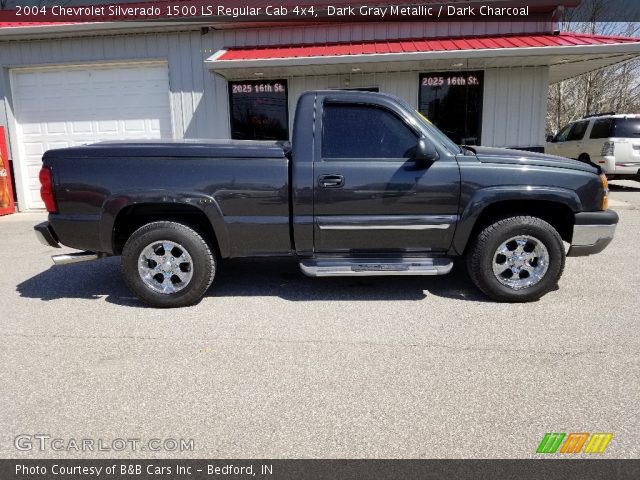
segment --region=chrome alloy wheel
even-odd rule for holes
[[[534,237],[526,235],[520,235],[511,238],[501,244],[494,254],[493,259],[493,272],[497,280],[502,284],[512,289],[517,290],[530,287],[541,281],[549,268],[549,254],[547,249],[541,241]]]
[[[181,245],[172,241],[163,240],[151,243],[142,250],[138,260],[138,272],[144,283],[153,291],[165,294],[173,294],[185,288],[191,280],[193,275],[193,261],[187,250]]]

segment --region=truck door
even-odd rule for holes
[[[316,125],[316,132],[320,132],[321,142],[316,146],[314,164],[314,248],[317,253],[392,253],[445,252],[451,244],[457,217],[460,188],[459,168],[453,156],[430,162],[418,162],[412,158],[421,133],[407,121],[401,110],[394,110],[393,104],[360,103],[326,98]]]

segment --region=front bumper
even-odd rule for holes
[[[61,248],[59,242],[55,233],[48,222],[42,222],[34,227],[35,233],[37,238],[43,245],[57,248]]]
[[[619,219],[617,213],[611,210],[597,212],[585,212],[576,214],[571,245],[567,255],[572,257],[581,256],[585,256],[599,253],[605,249],[613,239],[615,230]]]

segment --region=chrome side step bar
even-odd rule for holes
[[[403,258],[317,258],[301,260],[299,265],[303,273],[308,276],[315,277],[350,276],[376,276],[399,275],[443,275],[449,273],[453,266],[453,262],[450,258],[438,257],[407,257]]]
[[[100,253],[96,253],[88,251],[81,252],[77,252],[66,254],[55,255],[51,257],[55,265],[64,265],[83,262],[95,260],[106,256],[106,254]]]

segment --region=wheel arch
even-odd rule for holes
[[[121,254],[123,248],[126,241],[134,231],[146,224],[156,221],[173,221],[187,225],[201,233],[215,250],[217,255],[223,258],[228,256],[229,250],[228,236],[222,215],[215,201],[209,197],[202,197],[198,198],[188,197],[172,198],[164,195],[161,199],[155,198],[114,198],[104,204],[100,233],[101,244],[105,250],[117,255]]]
[[[520,187],[519,190],[501,191],[480,191],[476,193],[462,213],[454,235],[453,246],[454,253],[461,255],[465,253],[468,243],[481,229],[499,219],[512,216],[527,215],[540,218],[553,226],[558,232],[564,241],[571,242],[575,217],[573,212],[582,211],[582,206],[580,200],[576,193],[570,190],[551,188]]]

